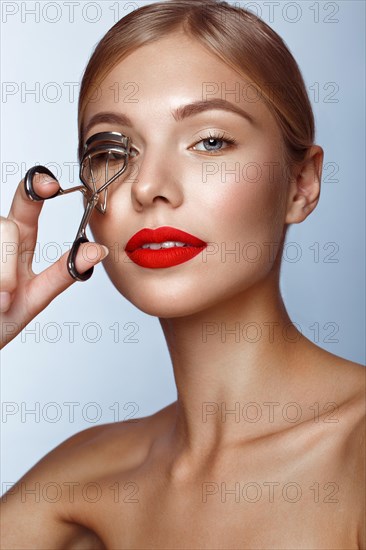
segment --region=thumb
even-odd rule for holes
[[[106,246],[91,242],[83,243],[80,246],[75,259],[75,266],[77,271],[82,274],[86,271],[91,267],[95,265],[101,261],[109,254],[109,250]]]

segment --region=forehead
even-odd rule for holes
[[[121,111],[144,116],[144,109],[148,107],[150,115],[169,116],[172,110],[192,101],[221,98],[246,110],[259,124],[276,126],[275,121],[260,92],[249,78],[222,60],[204,45],[182,32],[176,32],[139,48],[115,65],[102,82],[92,101],[88,103],[84,115],[84,125],[92,116],[100,111]]]

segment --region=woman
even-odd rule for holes
[[[314,119],[298,66],[279,36],[253,14],[224,3],[183,0],[149,5],[131,13],[116,24],[99,43],[84,73],[79,101],[80,157],[86,140],[98,132],[115,131],[130,136],[134,151],[128,170],[109,191],[107,213],[95,213],[90,223],[100,254],[95,259],[95,245],[82,244],[75,266],[81,273],[102,259],[111,281],[123,296],[144,312],[159,318],[171,357],[178,394],[177,402],[137,422],[118,422],[94,427],[72,436],[37,463],[3,498],[3,548],[317,548],[364,548],[362,475],[363,459],[360,449],[364,432],[364,367],[324,351],[304,337],[290,320],[278,288],[281,253],[288,225],[304,221],[318,204],[324,150],[314,143]],[[46,271],[34,277],[30,265],[6,263],[2,278],[5,320],[23,326],[72,283],[66,267],[66,255]],[[34,247],[40,204],[28,202],[21,181],[8,218],[2,220],[4,238]],[[115,101],[115,84],[128,81],[138,83],[138,102]],[[39,176],[35,190],[45,198],[55,193],[58,183]],[[118,254],[103,255],[115,242],[118,234]],[[163,243],[165,251],[140,249]],[[30,489],[38,491],[36,499],[28,499]]]

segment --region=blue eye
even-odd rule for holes
[[[227,148],[236,143],[235,139],[229,137],[225,137],[225,133],[220,135],[210,135],[206,137],[200,136],[200,141],[195,144],[194,149],[197,150],[207,152],[209,153],[212,152],[220,151]],[[205,149],[198,149],[196,145],[202,144]],[[228,147],[221,146],[225,143],[228,144]]]

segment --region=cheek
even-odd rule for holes
[[[119,250],[122,245],[123,241],[126,237],[128,230],[126,222],[122,223],[125,218],[122,213],[117,217],[110,212],[110,202],[107,207],[108,209],[107,213],[103,214],[98,212],[94,212],[92,219],[90,223],[90,227],[94,240],[99,243],[107,246],[111,250],[119,251]]]
[[[272,268],[281,244],[284,224],[284,201],[285,183],[281,178],[281,166],[275,171],[270,172],[267,168],[265,156],[262,161],[258,160],[240,164],[235,173],[223,172],[217,175],[215,192],[205,194],[204,211],[207,217],[206,224],[211,227],[215,237],[217,254],[216,259],[219,263],[221,269],[232,282],[233,288],[240,289],[265,277]],[[233,168],[235,164],[231,163],[224,168]],[[212,214],[216,212],[214,225]]]
[[[281,177],[281,167],[278,162],[277,170],[270,169],[266,160],[257,160],[248,162],[239,162],[221,163],[220,171],[216,176],[216,180],[212,182],[211,191],[205,193],[205,209],[209,216],[212,212],[216,212],[216,221],[221,230],[222,235],[226,235],[227,240],[244,242],[255,241],[260,245],[269,240],[274,240],[281,235],[283,228],[284,200],[285,184]]]

